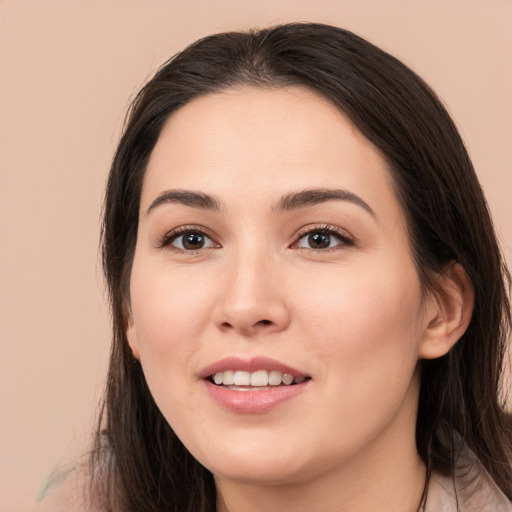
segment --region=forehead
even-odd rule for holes
[[[200,97],[190,102],[173,114],[165,124],[149,161],[144,182],[141,209],[148,205],[161,191],[170,188],[195,189],[230,200],[234,197],[262,201],[268,198],[273,200],[293,190],[343,187],[386,208],[399,209],[386,160],[379,150],[361,134],[349,119],[332,103],[313,91],[297,87],[270,88],[242,87]]]

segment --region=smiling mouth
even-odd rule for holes
[[[215,385],[237,391],[255,391],[263,389],[267,389],[276,388],[282,386],[291,386],[299,384],[311,378],[304,375],[295,376],[291,374],[282,372],[275,370],[270,371],[264,370],[260,370],[252,372],[235,370],[225,370],[209,376],[209,380]]]

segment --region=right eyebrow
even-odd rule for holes
[[[156,199],[152,201],[146,212],[146,216],[150,214],[154,209],[163,204],[174,203],[179,203],[188,206],[209,210],[220,211],[220,201],[215,197],[199,192],[188,190],[166,190],[159,195]]]

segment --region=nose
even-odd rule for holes
[[[213,321],[219,329],[226,332],[230,331],[248,337],[264,333],[268,334],[280,332],[288,327],[290,320],[289,309],[287,305],[287,291],[280,273],[278,264],[266,253],[247,256],[238,255],[236,262],[226,263],[226,271],[223,276],[219,276],[221,284],[221,296],[213,312]]]

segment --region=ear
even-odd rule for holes
[[[125,331],[127,340],[130,347],[132,351],[134,358],[140,361],[140,355],[137,334],[131,311],[129,307],[125,311]]]
[[[474,305],[474,289],[471,281],[464,268],[459,263],[451,263],[446,268],[444,272],[438,276],[435,291],[430,292],[427,298],[425,324],[424,332],[420,346],[419,357],[423,359],[435,359],[443,356],[451,349],[464,333],[470,322]]]

